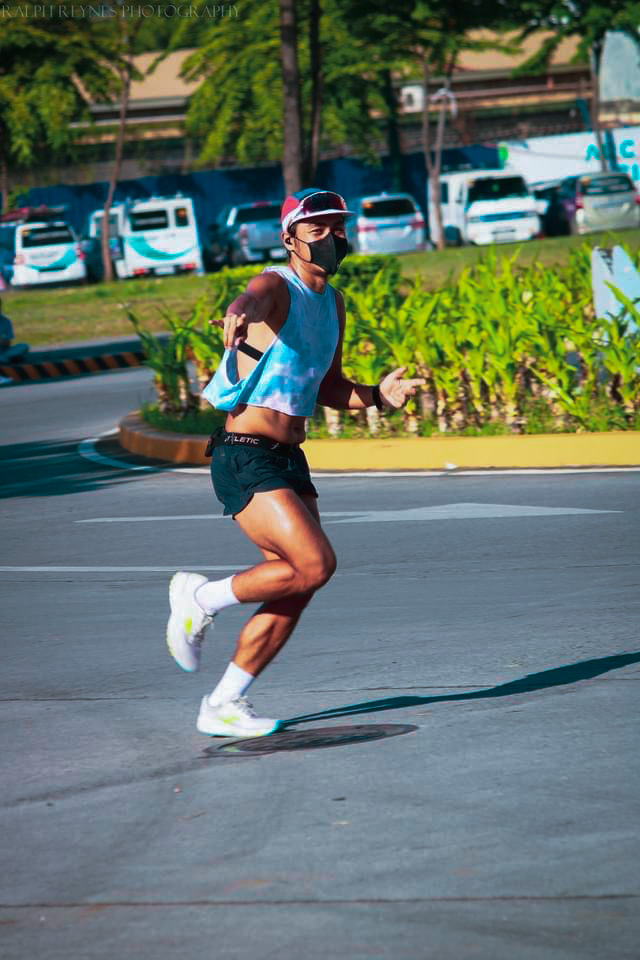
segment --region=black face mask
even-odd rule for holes
[[[336,273],[340,264],[346,255],[348,250],[347,239],[330,233],[328,235],[318,240],[310,242],[306,242],[310,253],[310,262],[315,264],[326,270],[328,274],[332,275]]]

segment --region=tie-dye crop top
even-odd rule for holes
[[[332,362],[339,339],[339,324],[334,290],[328,283],[323,293],[315,293],[307,287],[290,267],[269,267],[263,272],[276,272],[286,281],[290,295],[290,306],[286,321],[253,370],[243,380],[239,379],[237,364],[237,349],[227,349],[213,378],[204,390],[203,395],[211,405],[219,409],[231,411],[241,404],[270,408],[293,416],[312,416],[320,385]]]

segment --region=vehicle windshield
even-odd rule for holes
[[[239,224],[260,222],[270,220],[280,221],[280,205],[276,204],[263,204],[238,209],[236,217],[235,223]]]
[[[68,226],[64,225],[50,225],[52,226],[34,227],[26,227],[21,230],[21,237],[22,247],[25,248],[57,244],[70,243],[74,243],[74,237]]]
[[[580,184],[580,192],[584,195],[602,195],[621,192],[628,192],[632,190],[631,184],[628,178],[623,175],[614,175],[606,177],[586,177],[581,179]]]
[[[480,201],[490,201],[529,196],[529,192],[523,178],[519,176],[511,177],[487,177],[474,180],[469,182],[468,191],[468,205]]]
[[[118,226],[117,217],[115,214],[111,214],[109,220],[110,230],[109,228],[110,237],[116,237],[118,234]],[[95,216],[95,228],[97,237],[102,235],[102,226],[104,218],[104,214]]]
[[[366,218],[375,218],[401,216],[413,216],[417,213],[413,202],[408,197],[400,197],[378,200],[362,201],[362,216]]]
[[[167,210],[163,209],[155,209],[129,213],[129,219],[132,232],[138,232],[162,229],[168,228],[168,215]]]

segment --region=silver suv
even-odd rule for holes
[[[565,178],[557,189],[555,197],[551,201],[547,213],[552,219],[557,220],[558,232],[581,234],[602,230],[636,227],[640,226],[640,198],[636,192],[630,177],[624,173],[595,173]]]
[[[214,223],[208,226],[208,240],[205,244],[205,267],[211,271],[222,265],[237,266],[287,257],[281,242],[280,202],[268,201],[223,207]]]
[[[361,254],[412,252],[425,249],[425,224],[422,212],[411,195],[404,193],[383,193],[352,198],[347,203],[348,209],[354,212],[355,216],[348,218],[346,223],[347,239],[352,250]]]

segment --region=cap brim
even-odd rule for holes
[[[345,216],[354,214],[354,211],[342,209],[327,209],[329,210],[318,211],[318,212],[306,214],[296,219],[296,221],[306,219],[313,219],[320,216],[339,214]]]
[[[311,220],[328,215],[352,216],[355,215],[355,211],[334,208],[302,215],[297,217],[293,217],[287,221],[287,227],[291,226],[292,224],[308,220]]]

